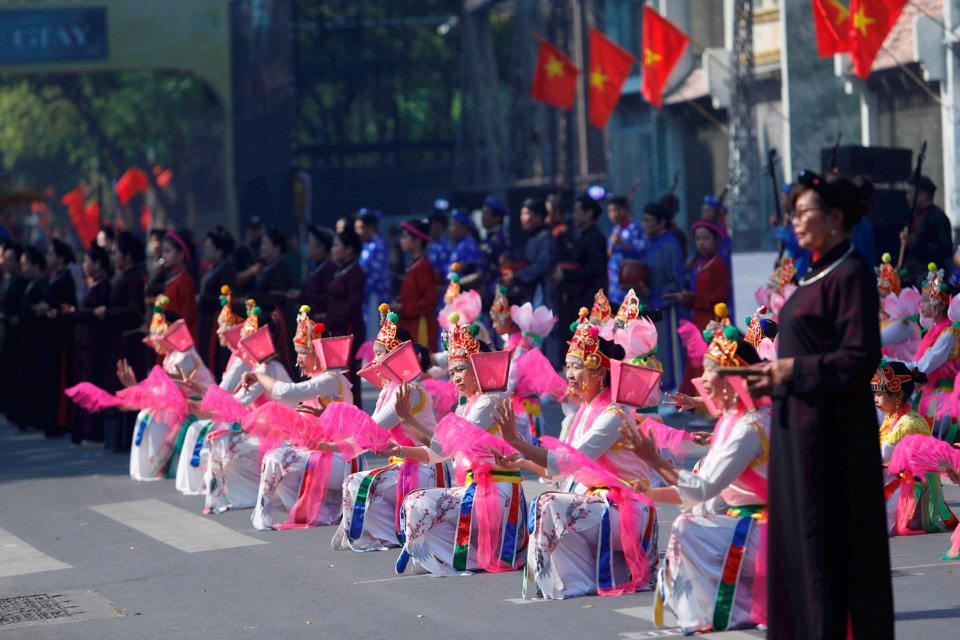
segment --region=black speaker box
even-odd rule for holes
[[[876,183],[892,183],[905,181],[912,171],[912,149],[904,148],[842,146],[837,149],[837,163],[840,173],[851,177],[865,173]],[[821,148],[821,166],[823,172],[830,172],[833,167],[833,147]]]

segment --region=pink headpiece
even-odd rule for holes
[[[262,363],[276,355],[275,349],[269,329],[269,327],[265,325],[250,335],[240,340],[239,343],[240,348],[256,363]]]
[[[195,345],[192,336],[186,323],[182,318],[173,323],[170,327],[159,339],[161,341],[174,351],[183,352],[188,350]]]

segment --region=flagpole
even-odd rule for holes
[[[575,178],[575,184],[590,172],[587,154],[587,106],[586,101],[589,84],[590,71],[587,65],[584,43],[584,34],[583,7],[582,0],[572,0],[573,14],[572,18],[573,32],[573,48],[575,64],[583,70],[578,80],[581,85],[577,95],[577,138],[578,156],[577,163],[579,174]],[[578,190],[578,184],[569,185],[574,191]]]

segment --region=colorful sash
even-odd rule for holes
[[[526,544],[526,531],[519,524],[526,519],[526,503],[522,490],[522,477],[518,470],[504,469],[482,466],[477,469],[468,469],[466,477],[466,489],[461,501],[460,511],[454,545],[453,568],[459,571],[466,571],[472,530],[472,521],[476,512],[478,539],[477,562],[485,570],[491,572],[514,571],[518,553],[524,549]],[[512,494],[506,525],[502,527],[497,483],[507,482],[512,484]]]

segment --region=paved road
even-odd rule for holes
[[[1,638],[168,638],[172,636],[209,638],[280,637],[392,638],[400,634],[421,637],[474,638],[520,632],[528,638],[629,638],[677,636],[675,627],[653,631],[650,593],[616,597],[586,597],[563,601],[520,601],[520,574],[476,575],[459,579],[394,575],[395,551],[363,554],[330,550],[331,527],[264,533],[251,529],[249,510],[202,517],[202,498],[178,496],[171,481],[135,484],[127,476],[128,459],[97,447],[44,439],[40,434],[21,434],[0,420],[0,620],[9,622],[12,611],[42,611],[47,620],[0,625]],[[899,637],[954,638],[960,619],[960,564],[939,561],[948,544],[947,534],[892,539]],[[661,550],[676,511],[666,506],[660,512]],[[715,635],[720,638],[764,637],[756,630]],[[957,508],[960,491],[948,485],[947,498]],[[535,482],[527,482],[528,496],[539,491]]]

